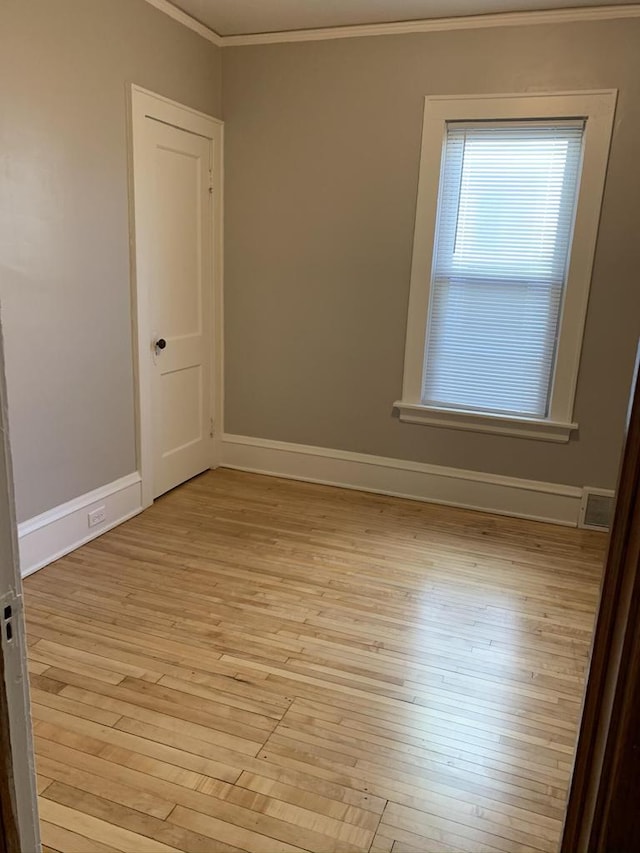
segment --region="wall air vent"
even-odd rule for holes
[[[579,527],[592,530],[609,531],[612,522],[615,503],[615,492],[608,490],[593,489],[585,486],[583,493],[580,512]]]

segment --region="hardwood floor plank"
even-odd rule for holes
[[[268,762],[275,762],[291,770],[312,774],[323,780],[350,786],[356,789],[388,800],[413,806],[429,801],[431,791],[442,791],[454,798],[472,802],[479,798],[503,808],[514,807],[537,816],[545,816],[561,821],[563,814],[563,801],[548,788],[541,792],[516,789],[499,781],[478,779],[452,768],[442,773],[431,772],[428,776],[414,775],[399,771],[395,773],[375,768],[375,772],[354,768],[337,767],[298,750],[279,748],[261,753],[259,757]]]
[[[36,705],[32,709],[35,722],[34,730],[39,733],[44,732],[44,727],[40,723],[49,724],[77,735],[85,735],[100,743],[103,747],[110,746],[121,749],[200,774],[217,778],[228,778],[234,781],[241,774],[241,769],[229,766],[205,754],[215,752],[202,742],[181,741],[179,737],[172,738],[170,734],[164,735],[164,731],[143,725],[139,726],[132,720],[129,727],[137,731],[129,732],[122,729],[106,727],[59,711]],[[177,747],[164,742],[170,740],[182,745]],[[152,737],[146,737],[151,728]]]
[[[86,652],[77,648],[71,648],[56,642],[52,642],[42,639],[33,646],[34,651],[41,652],[48,652],[61,658],[65,658],[86,664],[92,668],[98,667],[122,675],[141,679],[147,681],[155,682],[161,677],[162,673],[151,671],[140,667],[127,664],[110,656],[98,655]]]
[[[36,782],[36,789],[38,794],[42,794],[53,781],[52,779],[45,776],[40,772],[40,769],[39,768]],[[38,768],[41,766],[38,760]]]
[[[124,749],[118,754],[112,749],[101,750],[99,755],[91,751],[92,744],[87,744],[87,739],[72,736],[64,739],[49,740],[36,734],[37,753],[39,758],[44,757],[70,768],[97,775],[106,782],[111,781],[120,786],[131,787],[137,791],[152,794],[170,802],[193,806],[193,801],[190,795],[196,792],[196,787],[206,782],[223,790],[228,783],[193,774],[194,779],[178,774],[163,772],[165,767],[179,770],[170,766],[151,761],[144,756],[130,756]],[[196,797],[195,801],[199,806],[201,801]]]
[[[432,837],[430,838],[396,827],[381,825],[373,843],[386,853],[393,853],[406,848],[420,851],[420,853],[466,853],[466,848],[455,846],[450,841],[444,841],[441,837],[436,840]],[[487,853],[492,853],[491,848],[485,847]]]
[[[61,853],[97,853],[112,853],[117,849],[100,842],[77,834],[47,821],[41,818],[40,826],[43,845],[43,853],[48,849]]]
[[[61,827],[66,828],[93,841],[98,841],[125,853],[181,853],[175,848],[161,843],[134,832],[123,829],[110,822],[95,818],[85,812],[59,804],[42,796],[39,801],[40,814],[42,819]]]
[[[334,819],[355,825],[370,830],[375,830],[379,822],[379,814],[302,790],[297,787],[269,779],[265,777],[243,772],[236,784],[251,791],[262,794]]]
[[[324,798],[341,803],[353,805],[359,810],[370,812],[377,816],[381,814],[386,803],[385,799],[359,789],[333,781],[328,778],[331,774],[317,775],[311,771],[307,773],[260,759],[253,778],[261,779],[265,778],[291,787],[300,792],[309,792]],[[242,775],[237,783],[241,784]],[[243,776],[251,775],[247,771]]]
[[[534,761],[526,747],[513,738],[487,746],[467,741],[455,740],[445,735],[430,731],[428,741],[408,743],[393,740],[339,724],[328,723],[303,714],[289,713],[276,729],[276,733],[298,739],[314,736],[343,745],[345,753],[359,755],[365,754],[399,758],[407,762],[426,760],[441,760],[441,756],[449,757],[453,754],[468,762],[508,769],[517,774],[524,766],[528,770],[538,767],[541,773],[551,775],[558,770],[559,762],[568,755],[561,747],[555,748],[538,746]]]
[[[113,684],[118,684],[123,680],[124,676],[116,672],[99,668],[95,666],[78,662],[70,658],[39,649],[36,645],[30,648],[29,653],[31,659],[45,664],[49,667],[57,667],[66,668],[73,672],[82,675],[86,675],[98,680]]]
[[[42,675],[49,668],[49,664],[40,662],[35,660],[28,660],[28,673],[35,675]],[[34,643],[29,643],[29,647],[36,644]],[[38,638],[33,638],[36,640]]]
[[[40,721],[34,721],[34,733],[36,741],[45,749],[47,742],[68,747],[88,756],[105,758],[109,761],[127,768],[140,771],[153,777],[195,790],[208,776],[189,770],[177,765],[128,749],[108,744],[100,740]],[[235,778],[236,772],[229,769],[230,778]]]
[[[128,807],[132,809],[162,820],[167,817],[177,803],[174,801],[166,800],[138,788],[123,784],[122,780],[115,781],[60,762],[46,758],[43,754],[38,759],[38,768],[50,775],[54,781],[76,789]],[[48,798],[55,799],[50,791]]]
[[[190,712],[179,705],[153,697],[150,702],[148,693],[110,690],[107,696],[90,691],[67,686],[56,696],[65,702],[65,706],[86,707],[85,713],[90,720],[90,713],[110,719],[115,718],[110,725],[114,725],[122,718],[128,718],[144,724],[182,733],[187,736],[251,755],[262,745],[273,729],[273,724],[266,730],[260,729],[227,719],[220,720],[216,710],[208,709],[207,713]],[[93,708],[108,709],[108,711],[90,710]],[[114,697],[126,696],[129,701]]]
[[[234,786],[225,798],[226,801],[294,826],[301,837],[303,829],[333,839],[333,849],[356,850],[367,851],[374,836],[373,830],[361,828],[355,824],[342,821],[282,799],[264,795],[253,791]],[[315,849],[312,836],[306,847]],[[344,841],[344,845],[338,843]]]
[[[395,842],[393,838],[386,838],[378,833],[372,842],[369,853],[391,853]]]
[[[49,791],[48,799],[92,816],[112,825],[176,849],[193,853],[211,853],[212,849],[210,838],[177,826],[164,820],[121,805],[110,799],[104,799],[82,790],[61,784],[55,783]],[[218,842],[216,846],[216,853],[240,853],[240,849]]]
[[[75,716],[108,726],[113,726],[119,719],[123,715],[88,706],[84,706],[62,695],[63,691],[53,694],[33,687],[31,695],[32,703],[41,706],[55,709],[69,713]]]
[[[164,744],[194,755],[208,758],[215,762],[219,760],[222,748],[225,752],[234,751],[239,755],[252,757],[259,751],[260,745],[255,743],[228,737],[223,740],[213,742],[213,737],[206,741],[189,735],[189,730],[183,731],[180,725],[173,728],[157,726],[137,720],[122,717],[115,727],[120,731],[141,737],[159,744]]]
[[[281,841],[275,843],[273,838],[246,829],[218,819],[177,806],[169,818],[170,822],[189,830],[204,835],[217,843],[223,842],[242,845],[242,849],[252,853],[273,853],[274,849],[281,853],[305,853],[304,849]]]
[[[28,578],[24,586],[44,846],[55,853],[148,853],[177,850],[206,853],[552,853],[560,836],[600,582],[605,537],[596,533],[220,469],[201,476],[157,500],[150,509]]]
[[[46,675],[38,675],[30,674],[29,680],[32,689],[38,689],[48,693],[56,694],[64,687],[63,683],[55,680],[50,677],[51,668],[47,666]]]
[[[420,826],[422,821],[429,825],[440,825],[444,822],[473,827],[476,832],[486,834],[486,843],[500,849],[509,849],[515,846],[520,850],[529,845],[533,848],[548,851],[555,851],[561,827],[559,820],[555,826],[541,825],[534,814],[529,814],[527,818],[509,816],[500,813],[499,809],[481,809],[476,806],[450,800],[445,801],[432,794],[428,800],[413,808],[403,804],[391,803],[383,822],[392,826],[399,826],[406,829]],[[454,826],[451,830],[464,837],[465,832]],[[400,813],[402,817],[402,823],[398,817]],[[501,847],[503,838],[505,847]]]

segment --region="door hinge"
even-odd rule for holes
[[[213,438],[214,434],[214,420],[212,416],[210,419],[210,434],[209,432],[210,438]]]
[[[2,644],[5,654],[11,649],[16,646],[16,619],[22,615],[22,601],[21,597],[14,594],[11,590],[4,595],[0,597],[0,615],[2,635]]]
[[[214,189],[213,171],[210,168],[209,173],[209,193],[212,194]]]

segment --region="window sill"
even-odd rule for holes
[[[544,419],[525,418],[432,407],[424,405],[399,401],[393,404],[400,411],[400,420],[404,422],[438,427],[504,435],[560,443],[567,443],[572,432],[578,429],[578,425],[574,423],[557,422]]]

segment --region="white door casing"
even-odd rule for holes
[[[21,848],[26,853],[39,853],[41,847],[36,788],[36,779],[30,704],[30,694],[27,664],[22,584],[19,567],[17,530],[14,501],[13,478],[8,426],[8,415],[2,334],[0,328],[0,644],[2,653],[11,749],[14,809]]]
[[[222,129],[221,122],[133,86],[132,91],[132,172],[135,261],[135,323],[137,372],[138,465],[142,481],[143,506],[149,506],[154,498],[209,467],[216,467],[218,438],[222,430],[222,296],[221,292],[222,210]]]

